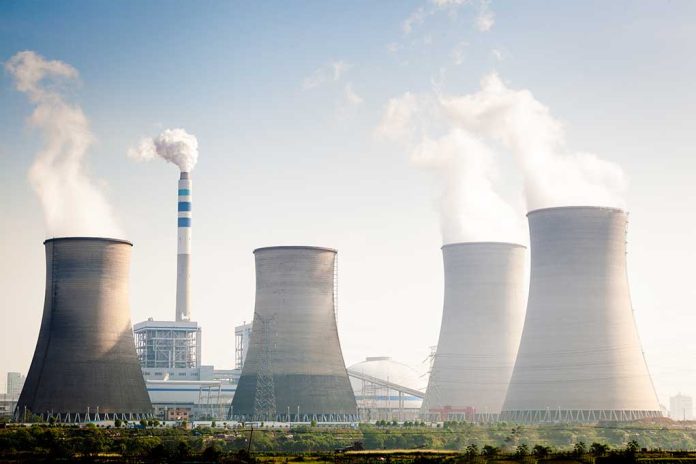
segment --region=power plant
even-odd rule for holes
[[[67,237],[46,240],[46,283],[44,310],[38,339],[33,359],[15,413],[15,419],[24,420],[28,414],[41,416],[44,420],[54,416],[59,422],[75,422],[105,419],[137,419],[151,416],[152,409],[136,354],[131,326],[128,296],[128,279],[132,244],[128,241],[91,237]]]
[[[526,319],[523,315],[526,247],[514,243],[486,242],[455,243],[442,246],[445,283],[440,335],[425,394],[386,370],[346,369],[337,332],[337,253],[335,249],[306,246],[280,246],[255,249],[256,297],[253,323],[236,328],[234,370],[218,370],[201,364],[201,329],[191,318],[190,291],[191,221],[191,178],[183,171],[178,184],[177,228],[178,237],[175,321],[144,320],[131,329],[128,299],[128,271],[132,244],[127,241],[93,237],[66,237],[46,240],[46,291],[43,317],[34,357],[14,413],[17,421],[36,415],[64,422],[145,418],[155,414],[168,419],[212,417],[241,420],[346,422],[379,417],[414,418],[420,404],[420,418],[434,421],[455,420],[486,422],[501,420],[520,423],[626,421],[662,416],[635,327],[626,270],[626,213],[620,209],[597,207],[566,207],[535,210],[528,214],[531,242],[531,270]],[[369,358],[370,366],[387,363],[388,358]],[[360,411],[349,375],[359,387]]]
[[[522,338],[501,419],[521,423],[564,422],[627,421],[662,415],[642,351],[634,319],[627,276],[626,249],[627,214],[619,209],[595,207],[563,207],[537,210],[528,214],[531,243],[531,268],[529,297]]]
[[[439,339],[421,412],[423,417],[433,420],[449,420],[492,421],[497,419],[501,411],[515,360],[524,318],[525,288],[524,274],[526,250],[524,246],[510,243],[484,242],[447,244],[442,247],[445,280],[443,313]]]
[[[240,420],[351,421],[357,420],[357,407],[342,355],[336,324],[336,250],[309,246],[277,246],[254,250],[256,266],[256,298],[252,334],[249,348],[232,404],[231,416]]]

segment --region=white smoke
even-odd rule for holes
[[[192,171],[196,164],[198,159],[198,142],[195,136],[187,132],[183,129],[168,129],[163,131],[160,135],[154,138],[143,138],[137,148],[131,148],[128,152],[128,156],[134,159],[141,160],[149,160],[159,157],[178,166],[182,172],[188,172]]]
[[[61,92],[61,87],[79,79],[79,72],[68,64],[58,61],[49,61],[33,51],[23,51],[16,54],[4,64],[6,71],[13,77],[16,89],[26,95],[35,107],[28,123],[39,129],[45,141],[44,147],[37,153],[28,175],[30,182],[41,202],[49,235],[54,236],[82,235],[89,236],[123,236],[115,220],[110,206],[102,193],[87,175],[84,164],[86,151],[94,140],[88,121],[80,107],[67,102]]]
[[[435,174],[440,191],[437,208],[439,212],[443,243],[479,241],[521,241],[523,212],[514,208],[500,195],[495,186],[500,180],[493,150],[472,133],[456,126],[444,110],[439,100],[435,96],[407,94],[391,100],[388,104],[377,134],[401,143],[414,165],[429,170]]]
[[[537,100],[529,90],[515,90],[508,88],[495,73],[482,78],[480,91],[470,95],[440,98],[440,102],[448,116],[457,126],[478,136],[498,143],[515,155],[525,177],[525,190],[528,210],[557,206],[602,206],[625,207],[624,196],[627,186],[626,176],[618,165],[601,159],[594,154],[569,151],[566,146],[562,124],[552,116],[548,108]]]

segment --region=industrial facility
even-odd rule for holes
[[[28,414],[41,416],[44,420],[53,417],[60,422],[76,422],[114,418],[137,419],[151,416],[152,410],[136,355],[130,317],[128,298],[128,277],[132,244],[126,241],[102,238],[67,237],[46,240],[46,289],[43,316],[35,352],[15,413],[16,420],[24,420]]]
[[[644,357],[635,324],[627,279],[626,250],[627,213],[619,209],[595,207],[560,207],[529,212],[531,247],[531,270],[528,306],[521,342],[501,418],[518,423],[623,421],[662,416]]]
[[[496,421],[500,413],[514,364],[523,324],[525,299],[524,275],[526,248],[520,244],[486,242],[452,243],[442,247],[445,283],[443,312],[439,339],[422,408],[422,417],[436,421],[455,420],[478,421]]]
[[[231,417],[243,420],[277,420],[341,422],[358,420],[357,407],[344,362],[339,341],[336,322],[336,250],[309,246],[278,246],[254,250],[256,266],[256,299],[251,342],[232,404]]]
[[[392,420],[401,421],[411,421],[419,419],[420,411],[424,394],[422,388],[424,382],[418,372],[406,365],[395,361],[388,357],[367,357],[364,361],[348,367],[348,373],[356,399],[360,419],[364,421]]]
[[[181,172],[178,184],[177,223],[177,269],[175,314],[173,321],[158,321],[151,319],[135,324],[133,328],[136,350],[149,396],[154,409],[154,413],[158,418],[170,420],[187,419],[206,419],[223,418],[229,408],[240,374],[240,370],[217,370],[202,363],[202,328],[192,318],[190,289],[191,269],[192,209],[192,180],[189,172]]]
[[[256,297],[253,322],[234,327],[234,370],[218,370],[202,363],[202,330],[192,318],[190,287],[191,257],[192,184],[189,172],[182,172],[178,185],[177,227],[178,231],[176,301],[173,321],[140,321],[131,329],[128,301],[128,272],[132,243],[104,238],[65,237],[46,240],[46,292],[43,318],[34,357],[18,401],[5,396],[2,408],[13,407],[16,420],[38,415],[68,422],[156,417],[169,420],[232,419],[242,421],[343,422],[387,420],[410,420],[491,422],[501,420],[521,423],[623,421],[662,416],[643,354],[634,321],[626,271],[626,212],[617,209],[596,207],[549,208],[530,212],[531,272],[526,320],[524,315],[526,247],[512,243],[488,242],[453,243],[442,246],[445,285],[441,328],[427,383],[414,370],[387,357],[371,357],[346,369],[337,331],[337,253],[335,249],[307,246],[280,246],[255,249]],[[692,406],[675,406],[686,419]]]

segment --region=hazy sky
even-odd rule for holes
[[[562,126],[569,152],[590,152],[621,167],[629,183],[623,198],[630,212],[629,269],[635,313],[646,356],[662,403],[679,391],[696,396],[696,315],[693,265],[696,260],[696,203],[694,131],[696,127],[696,3],[691,1],[404,1],[333,2],[0,1],[0,62],[26,49],[70,65],[79,72],[79,82],[64,89],[66,101],[81,106],[95,140],[84,158],[90,175],[112,207],[116,221],[134,245],[131,278],[132,321],[173,318],[175,296],[177,168],[163,162],[137,163],[127,157],[128,148],[166,128],[184,128],[198,138],[200,157],[193,175],[193,316],[204,327],[203,361],[219,368],[233,367],[234,326],[252,319],[254,300],[254,247],[299,243],[339,249],[339,330],[347,365],[369,356],[390,355],[423,371],[430,346],[437,343],[442,306],[441,221],[452,178],[442,164],[423,166],[417,140],[447,140],[452,121],[434,127],[410,126],[395,138],[383,136],[390,101],[412,97],[421,105],[415,117],[430,123],[434,104],[481,91],[481,80],[494,74],[507,89],[530,92]],[[40,131],[26,123],[34,108],[7,72],[0,73],[0,175],[4,211],[0,219],[0,371],[28,371],[41,319],[44,279],[43,241],[48,235],[39,200],[28,180],[29,169],[43,142]],[[510,147],[495,145],[482,169],[495,193],[490,205],[507,204],[512,223],[524,224],[523,174]]]

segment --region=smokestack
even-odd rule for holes
[[[563,207],[537,210],[528,214],[531,244],[531,260],[530,291],[522,339],[501,418],[506,421],[525,423],[554,421],[561,422],[629,421],[662,415],[642,351],[634,319],[627,276],[626,257],[627,214],[619,209],[599,207]]]
[[[444,305],[438,345],[422,410],[424,416],[434,420],[495,420],[500,413],[514,364],[522,328],[525,298],[524,273],[526,248],[519,244],[490,242],[451,243],[442,247],[445,280]]]
[[[126,241],[102,238],[67,237],[47,240],[45,244],[46,254],[46,286],[43,316],[34,356],[15,413],[16,420],[23,420],[29,414],[41,415],[45,420],[54,415],[60,422],[78,422],[97,419],[137,419],[151,416],[152,409],[136,354],[130,318],[128,299],[128,276],[132,244]]]
[[[191,318],[190,301],[190,269],[191,247],[192,197],[192,183],[189,172],[181,172],[178,187],[178,236],[177,259],[177,280],[176,303],[176,321],[189,321]]]
[[[357,421],[357,406],[342,355],[335,316],[336,250],[325,248],[298,246],[281,246],[255,249],[256,273],[256,300],[251,341],[232,405],[233,417],[253,420]]]

